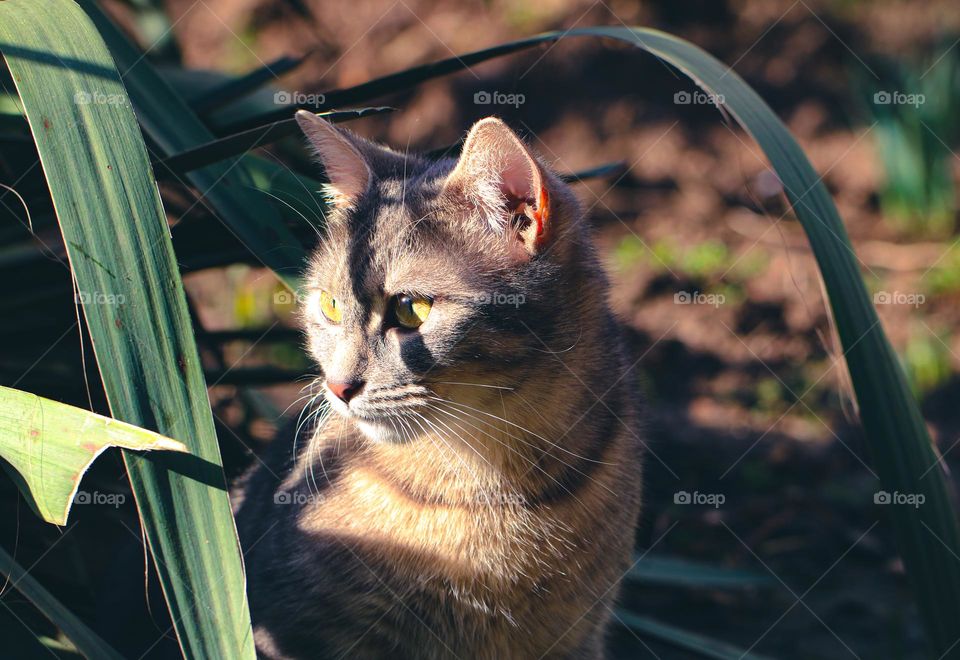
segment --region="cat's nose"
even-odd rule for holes
[[[328,380],[326,384],[331,391],[346,404],[361,390],[364,385],[364,381],[360,380],[348,381],[344,382]]]

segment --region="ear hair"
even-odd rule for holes
[[[308,139],[326,172],[329,183],[322,186],[326,195],[337,208],[348,208],[354,205],[357,199],[366,192],[369,187],[372,175],[369,165],[361,153],[348,137],[331,123],[312,113],[304,110],[299,110],[296,114],[296,120]]]
[[[444,183],[443,191],[466,203],[475,214],[494,231],[501,234],[513,230],[528,254],[534,254],[541,248],[548,229],[549,197],[543,172],[535,157],[514,132],[498,118],[488,117],[476,123],[471,129],[465,141],[459,161]]]

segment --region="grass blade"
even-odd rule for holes
[[[215,164],[229,158],[241,155],[254,148],[267,145],[283,138],[303,134],[295,119],[291,118],[271,124],[217,139],[162,160],[157,163],[157,170],[178,173],[185,173]],[[374,107],[323,113],[322,116],[334,123],[390,112],[394,108],[386,107]]]
[[[709,589],[769,587],[776,584],[770,575],[760,574],[746,570],[722,568],[696,562],[669,557],[658,557],[647,555],[634,564],[626,576],[627,580],[643,584],[654,584]]]
[[[0,547],[0,574],[4,574],[8,577],[10,586],[18,590],[71,640],[77,649],[88,658],[111,660],[123,660],[123,657],[65,607],[7,553]]]
[[[323,103],[312,105],[292,104],[225,126],[223,132],[232,133],[288,118],[299,109],[317,111],[349,105],[362,105],[361,99],[372,99],[408,89],[428,80],[457,72],[477,63],[530,48],[548,40],[540,38],[534,38],[539,40],[521,40],[415,67],[369,81],[353,87],[329,91],[323,94]]]
[[[84,304],[83,309],[112,414],[116,418],[185,440],[191,454],[160,453],[152,455],[124,454],[135,498],[180,642],[187,658],[254,658],[254,651],[241,557],[226,488],[208,398],[168,228],[141,134],[110,53],[88,18],[72,0],[8,0],[0,4],[0,46],[15,79],[38,150],[80,293],[107,297],[104,304]],[[105,102],[77,102],[79,93]]]
[[[763,660],[763,656],[757,655],[733,646],[727,643],[681,629],[647,617],[639,616],[622,610],[617,612],[615,618],[635,632],[645,636],[654,638],[681,649],[695,653],[703,657],[721,660]]]
[[[312,50],[298,57],[283,56],[244,75],[234,78],[210,89],[190,102],[191,107],[201,116],[223,107],[240,98],[258,89],[285,74],[294,70],[304,63],[314,52]]]

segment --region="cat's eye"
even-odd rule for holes
[[[393,298],[392,308],[393,313],[399,325],[409,329],[413,329],[417,328],[425,322],[432,308],[432,300],[426,297],[403,294],[399,294]]]
[[[331,323],[338,324],[342,321],[342,310],[340,302],[327,291],[321,291],[320,296],[320,307],[323,314]]]

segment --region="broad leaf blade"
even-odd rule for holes
[[[0,386],[0,455],[18,474],[14,476],[31,507],[46,521],[59,525],[66,523],[73,500],[83,475],[95,459],[105,450],[113,446],[133,450],[162,450],[187,452],[186,445],[153,432],[81,409],[17,390]]]
[[[133,491],[181,645],[187,657],[254,658],[254,652],[240,551],[224,480],[207,394],[167,224],[139,129],[109,52],[86,15],[71,0],[8,0],[0,4],[0,47],[14,76],[41,159],[79,292],[105,303],[82,306],[113,417],[184,440],[191,454],[125,455]]]

